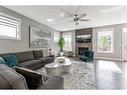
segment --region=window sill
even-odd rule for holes
[[[0,40],[21,40],[21,38],[17,38],[7,37],[1,37],[0,35]]]

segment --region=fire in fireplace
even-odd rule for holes
[[[84,53],[84,51],[89,51],[89,48],[87,47],[79,47],[78,50],[78,55],[83,55]]]

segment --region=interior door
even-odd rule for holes
[[[125,28],[123,28],[122,37],[122,48],[123,46],[122,51],[122,59],[125,61],[127,61],[127,27]]]

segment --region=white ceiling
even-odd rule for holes
[[[78,26],[77,26],[72,22],[68,22],[71,21],[73,19],[72,17],[70,18],[63,19],[63,16],[68,16],[61,10],[65,10],[70,12],[73,13],[76,11],[79,6],[4,6],[19,13],[23,15],[33,19],[39,22],[55,29],[59,31],[65,31],[77,29],[83,28],[94,27],[108,25],[114,24],[127,23],[127,6],[81,6],[79,12],[78,12],[79,14],[86,13],[87,15],[87,16],[83,18],[87,18],[91,20],[88,22],[80,22]],[[50,20],[55,20],[51,22],[50,21]],[[49,19],[49,21],[46,20]]]

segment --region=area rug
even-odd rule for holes
[[[67,74],[62,75],[62,76],[64,79],[64,89],[96,89],[96,84],[95,75],[94,64],[92,63],[88,63],[80,61],[72,61],[72,65],[69,73]],[[41,71],[43,74],[46,74],[45,68],[42,68]]]

